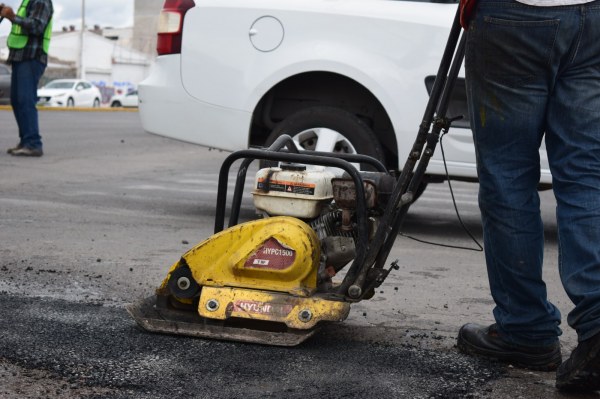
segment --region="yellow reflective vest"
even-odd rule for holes
[[[11,31],[8,38],[7,43],[8,47],[14,49],[21,49],[25,47],[28,41],[29,37],[28,35],[23,33],[20,25],[13,23]],[[48,51],[51,37],[52,27],[52,17],[46,27],[43,38],[43,42],[42,46],[44,53],[48,54]],[[24,0],[21,4],[18,10],[16,15],[22,18],[26,18],[27,7],[29,3],[29,0]]]

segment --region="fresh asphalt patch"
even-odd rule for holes
[[[485,383],[503,375],[503,370],[499,365],[462,356],[454,351],[428,350],[411,345],[375,342],[349,338],[343,331],[344,325],[324,329],[308,341],[293,349],[147,333],[137,328],[123,307],[65,301],[60,299],[37,298],[0,294],[0,352],[4,361],[26,370],[46,371],[47,376],[37,374],[31,378],[61,381],[50,393],[66,397],[73,396],[89,398],[245,398],[283,397],[292,398],[325,397],[329,398],[388,397],[432,398],[486,397]],[[20,378],[19,385],[26,384],[27,378]]]

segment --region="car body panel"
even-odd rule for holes
[[[150,75],[138,89],[140,102],[139,111],[144,129],[148,132],[195,144],[202,144],[203,138],[198,138],[200,125],[204,135],[219,136],[222,149],[239,148],[246,148],[248,141],[248,130],[252,116],[251,112],[244,111],[218,106],[197,100],[189,95],[183,88],[180,75],[170,72],[180,70],[180,55],[158,57],[156,62],[152,65]],[[177,116],[184,119],[172,119]],[[154,100],[145,102],[146,98]]]

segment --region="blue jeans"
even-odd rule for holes
[[[11,103],[16,120],[19,129],[20,145],[32,149],[42,149],[42,143],[39,131],[38,114],[36,106],[37,102],[37,87],[40,79],[44,72],[46,65],[36,60],[26,60],[28,61],[12,62],[11,92]]]
[[[491,291],[495,302],[494,315],[503,337],[510,342],[523,345],[542,346],[556,342],[560,333],[560,312],[547,298],[546,286],[542,278],[544,235],[537,189],[540,175],[540,161],[538,151],[544,136],[552,175],[557,217],[560,276],[565,289],[575,306],[568,316],[568,324],[577,331],[579,340],[584,340],[600,332],[600,0],[582,5],[553,7],[532,7],[510,0],[480,0],[467,34],[466,68],[467,90],[480,179],[479,202],[482,215],[486,261]]]

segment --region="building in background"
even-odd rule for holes
[[[99,32],[102,36],[106,38],[117,42],[117,44],[123,47],[133,48],[133,27],[128,27],[120,28],[106,27],[102,28],[95,26],[94,31],[98,33]]]
[[[133,48],[146,54],[156,55],[157,28],[159,15],[165,0],[135,0],[134,5],[134,18],[133,41]]]
[[[83,55],[82,77],[100,87],[104,103],[116,92],[124,92],[135,89],[138,83],[147,76],[153,57],[126,46],[128,38],[132,36],[125,28],[120,30],[124,40],[105,37],[104,30],[90,31],[84,32],[83,38],[84,42]],[[44,79],[46,81],[60,77],[76,77],[79,57],[79,43],[81,39],[81,33],[75,30],[64,32],[54,32],[49,53],[49,64]],[[64,71],[65,63],[71,65],[70,76],[65,76]]]

